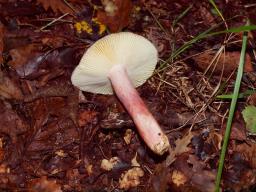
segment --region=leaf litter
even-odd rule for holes
[[[29,191],[79,191],[120,190],[183,191],[213,191],[219,155],[229,102],[214,100],[213,94],[220,81],[222,93],[231,92],[234,79],[232,73],[237,67],[241,40],[239,35],[224,42],[225,36],[215,36],[202,41],[181,54],[175,61],[168,60],[171,53],[195,36],[222,20],[213,12],[208,1],[199,2],[181,1],[154,1],[130,0],[52,1],[39,0],[35,1],[7,1],[0,1],[0,116],[0,189],[6,191],[20,190]],[[168,153],[160,157],[151,153],[140,138],[131,119],[115,96],[102,96],[79,91],[71,85],[70,76],[85,50],[96,40],[105,34],[124,30],[134,32],[149,38],[157,47],[160,56],[159,67],[152,78],[138,90],[163,129],[168,135],[171,147]],[[256,182],[255,171],[255,136],[246,129],[253,130],[253,112],[241,112],[245,107],[245,101],[249,105],[255,105],[253,94],[247,100],[243,98],[239,101],[236,114],[232,128],[230,144],[224,167],[222,190],[247,191],[254,191]],[[245,75],[243,80],[242,91],[256,88],[256,79],[254,68],[255,58],[253,42],[247,49]],[[243,6],[234,2],[217,2],[217,4],[227,19],[237,15],[241,15],[241,11],[250,18],[255,18],[255,11],[243,2]],[[226,50],[218,56],[209,73],[204,73],[218,51],[219,46],[225,44]],[[84,34],[84,27],[79,34],[77,24],[85,22],[91,30],[91,34]],[[230,27],[244,24],[241,18],[226,21]],[[109,167],[102,169],[102,159]],[[109,161],[114,157],[119,159],[116,163]],[[183,17],[179,16],[189,7],[188,11]],[[250,38],[255,38],[255,32],[252,32]],[[109,29],[102,32],[103,26]],[[174,26],[173,21],[177,22]]]

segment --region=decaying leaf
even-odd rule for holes
[[[140,183],[140,177],[143,177],[144,175],[144,171],[139,167],[135,167],[131,169],[130,169],[121,175],[121,178],[119,180],[119,187],[122,189],[127,190],[133,187],[135,187],[139,185]]]
[[[104,170],[108,171],[112,170],[115,165],[119,162],[120,162],[120,159],[117,157],[113,157],[111,158],[109,159],[111,160],[103,159],[101,163],[101,168]]]
[[[14,99],[21,100],[23,98],[23,94],[21,90],[18,86],[17,83],[8,77],[7,74],[0,70],[0,96],[1,96],[8,99]]]
[[[195,155],[191,155],[187,153],[184,153],[177,157],[177,159],[172,166],[177,172],[174,172],[174,174],[171,179],[173,178],[175,180],[171,180],[171,183],[175,184],[177,187],[179,184],[179,190],[180,188],[182,192],[182,185],[187,183],[190,182],[195,189],[198,189],[194,191],[201,191],[210,192],[214,191],[214,183],[216,175],[216,174],[215,170],[208,170],[205,162],[199,160]],[[195,190],[190,190],[193,191]]]
[[[64,13],[62,14],[68,13],[72,14],[74,13],[72,9],[62,0],[56,0],[52,1],[48,0],[37,0],[37,2],[43,6],[46,11],[50,8],[56,13],[59,12]]]
[[[134,157],[131,161],[131,165],[135,167],[140,167],[140,165],[137,160],[137,152]]]
[[[256,93],[253,93],[253,94],[249,96],[247,100],[247,104],[250,105],[256,106]]]
[[[236,146],[234,150],[242,154],[243,157],[245,161],[249,162],[249,164],[253,170],[254,169],[256,168],[256,144],[250,142],[249,144],[245,143],[237,145]]]
[[[79,118],[78,123],[80,127],[85,126],[89,123],[93,121],[96,117],[97,116],[97,112],[93,111],[87,111],[89,110],[85,111],[84,111],[79,114]]]
[[[256,132],[256,107],[254,106],[248,106],[242,111],[243,117],[246,123],[246,127],[251,133],[255,134]]]
[[[60,185],[58,184],[53,180],[48,180],[46,176],[44,176],[38,179],[33,179],[29,184],[29,191],[32,192],[36,192],[40,191],[47,192],[62,192]]]
[[[37,70],[40,64],[43,60],[43,56],[41,56],[39,55],[43,54],[38,51],[39,47],[37,44],[28,44],[28,45],[20,47],[10,50],[10,54],[12,59],[8,64],[14,69],[16,70],[20,77],[25,77],[31,74]]]
[[[132,137],[132,133],[133,133],[131,129],[127,129],[125,133],[124,140],[127,145],[129,145],[131,141]]]
[[[110,31],[113,32],[117,32],[121,30],[129,24],[129,19],[133,6],[131,0],[103,0],[104,10],[105,11],[99,10],[97,13],[97,17],[99,21],[109,27]]]
[[[0,22],[0,65],[3,61],[3,54],[2,56],[3,52],[4,44],[3,43],[4,31],[4,27]]]
[[[183,185],[187,182],[188,178],[184,175],[185,174],[177,170],[174,170],[172,174],[171,179],[174,184],[179,187],[181,185]]]
[[[168,166],[174,162],[175,161],[175,157],[180,154],[187,152],[191,149],[187,147],[190,143],[193,136],[192,132],[190,132],[182,138],[181,139],[177,139],[175,142],[175,147],[174,149],[170,149],[169,151],[169,155],[166,160],[166,165]]]
[[[240,58],[240,52],[224,52],[226,53],[221,53],[221,54],[217,60],[217,64],[216,62],[213,62],[211,67],[210,70],[211,71],[216,74],[220,74],[223,67],[224,74],[229,74],[235,70],[238,66]],[[208,51],[198,55],[194,56],[193,58],[196,63],[197,67],[201,70],[204,71],[208,68],[212,61],[215,56],[216,52],[214,51]],[[253,71],[253,67],[251,61],[251,59],[248,53],[247,53],[245,57],[245,61],[244,70],[246,72],[251,72]],[[224,68],[223,66],[224,64]]]

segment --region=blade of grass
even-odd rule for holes
[[[178,16],[173,22],[172,25],[173,29],[178,22],[180,20],[184,17],[193,6],[192,4],[187,8],[179,15]]]
[[[187,42],[179,48],[172,54],[171,55],[166,61],[167,62],[174,59],[175,58],[191,46],[198,41],[202,39],[217,35],[223,34],[226,33],[237,33],[252,30],[256,30],[256,25],[240,26],[242,27],[233,28],[221,31],[220,31],[209,33],[219,25],[215,26],[214,26],[207,30],[201,33],[197,36],[191,40]]]
[[[218,8],[214,1],[215,0],[209,0],[209,1],[212,5],[217,13],[221,18],[224,22],[226,27],[227,30],[228,28],[227,23],[226,23],[224,18],[221,12]]]
[[[245,92],[241,93],[239,93],[238,98],[244,98],[253,94],[256,93],[256,90],[246,90]],[[216,99],[232,99],[233,95],[234,94],[222,94],[224,95],[220,95],[216,96]]]
[[[243,70],[244,66],[245,56],[247,41],[247,32],[243,33],[242,46],[240,58],[238,70],[234,88],[233,95],[231,102],[228,119],[227,122],[223,143],[220,156],[218,169],[215,186],[215,192],[219,192],[220,191],[220,187],[221,179],[224,163],[226,153],[229,139],[231,130],[231,127],[233,119],[234,113],[236,106],[240,87],[243,74]]]

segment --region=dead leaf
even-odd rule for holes
[[[174,184],[179,187],[181,185],[183,185],[187,182],[188,178],[184,175],[185,174],[177,170],[174,170],[172,174],[171,179]]]
[[[215,170],[209,171],[206,167],[205,162],[199,160],[195,155],[191,155],[187,153],[184,153],[177,157],[177,159],[173,165],[171,166],[175,169],[174,170],[178,171],[177,178],[175,177],[174,176],[175,180],[172,180],[171,183],[174,183],[174,181],[181,186],[185,182],[186,184],[186,181],[191,183],[191,185],[190,189],[192,192],[191,188],[198,189],[194,191],[200,191],[210,192],[214,191],[214,186],[216,174]],[[183,191],[182,188],[178,188],[182,191]],[[185,178],[182,177],[185,176]]]
[[[104,11],[100,10],[98,10],[97,15],[97,19],[102,23],[109,27],[110,31],[113,32],[117,32],[121,30],[125,27],[128,26],[129,22],[130,15],[133,7],[131,0],[104,0],[103,3],[104,7]]]
[[[15,81],[7,76],[7,74],[0,70],[0,96],[1,96],[7,99],[15,99],[19,100],[23,99],[23,94],[20,88]]]
[[[256,144],[254,143],[250,143],[250,145],[246,144],[248,143],[242,143],[244,144],[236,145],[236,146],[234,150],[242,154],[243,154],[244,160],[248,161],[250,165],[253,168],[251,169],[256,169]]]
[[[140,167],[140,165],[137,160],[137,151],[134,157],[131,161],[131,165],[134,167]]]
[[[57,181],[52,180],[48,180],[46,176],[44,176],[38,179],[35,179],[31,180],[29,184],[27,185],[29,185],[28,189],[29,187],[29,192],[36,192],[40,191],[45,192],[62,192],[60,185],[55,182]]]
[[[144,171],[139,167],[135,167],[131,169],[130,169],[121,175],[121,178],[119,180],[119,187],[122,189],[127,190],[133,187],[135,187],[139,185],[140,183],[140,177],[143,177],[144,175]]]
[[[192,132],[190,132],[182,138],[181,139],[177,139],[175,142],[175,148],[173,149],[169,149],[169,154],[166,160],[166,165],[168,166],[172,164],[175,160],[175,158],[176,156],[189,151],[191,149],[187,147],[190,143],[193,136]]]
[[[48,0],[37,0],[38,3],[41,4],[46,11],[50,8],[56,13],[61,12],[63,14],[67,13],[72,14],[74,14],[74,12],[66,3],[65,4],[63,0],[52,0],[54,1]]]
[[[78,123],[80,127],[85,126],[89,123],[91,123],[97,116],[97,112],[93,111],[85,110],[87,111],[83,111],[79,113],[79,118]]]
[[[248,105],[251,105],[256,106],[256,93],[255,93],[251,95],[250,95],[247,100]]]
[[[131,142],[133,131],[131,129],[127,129],[125,133],[124,140],[127,145],[129,145]]]
[[[14,69],[16,70],[20,77],[25,77],[31,74],[36,71],[37,71],[38,68],[40,63],[43,61],[43,57],[40,57],[41,53],[38,51],[39,47],[39,45],[35,44],[30,44],[10,50],[10,54],[12,59],[8,64]]]
[[[104,170],[108,171],[112,170],[114,166],[120,162],[120,159],[117,157],[113,157],[111,158],[109,159],[111,160],[103,159],[101,162],[101,168]]]
[[[229,74],[235,70],[238,66],[240,58],[240,52],[234,51],[236,52],[229,52],[221,53],[220,57],[217,63],[214,62],[212,65],[210,69],[213,69],[215,74],[220,74],[223,67],[224,72],[224,74]],[[201,54],[194,56],[193,58],[196,63],[197,67],[201,70],[204,71],[208,68],[214,57],[216,53],[215,51],[208,51]],[[251,59],[248,53],[247,53],[245,57],[245,61],[244,70],[246,72],[251,72],[253,71],[253,67],[251,61]],[[223,64],[224,65],[224,69],[223,66]],[[216,68],[215,66],[216,63]]]
[[[10,104],[6,102],[2,102],[0,99],[0,117],[1,121],[0,126],[0,133],[3,133],[10,136],[12,140],[13,143],[16,143],[17,139],[17,136],[27,131],[28,126],[17,114],[12,108]]]
[[[4,35],[4,27],[0,22],[0,65],[3,61],[3,51],[4,45],[3,41]]]

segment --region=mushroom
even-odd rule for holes
[[[169,142],[167,137],[162,130],[157,122],[149,111],[141,98],[135,88],[143,84],[152,74],[157,63],[158,57],[156,48],[149,40],[139,35],[129,32],[120,32],[108,35],[100,39],[87,49],[80,62],[73,72],[71,79],[73,85],[74,85],[83,91],[102,94],[113,94],[113,90],[134,121],[139,133],[144,141],[151,150],[157,154],[161,155],[167,151],[169,147]]]

